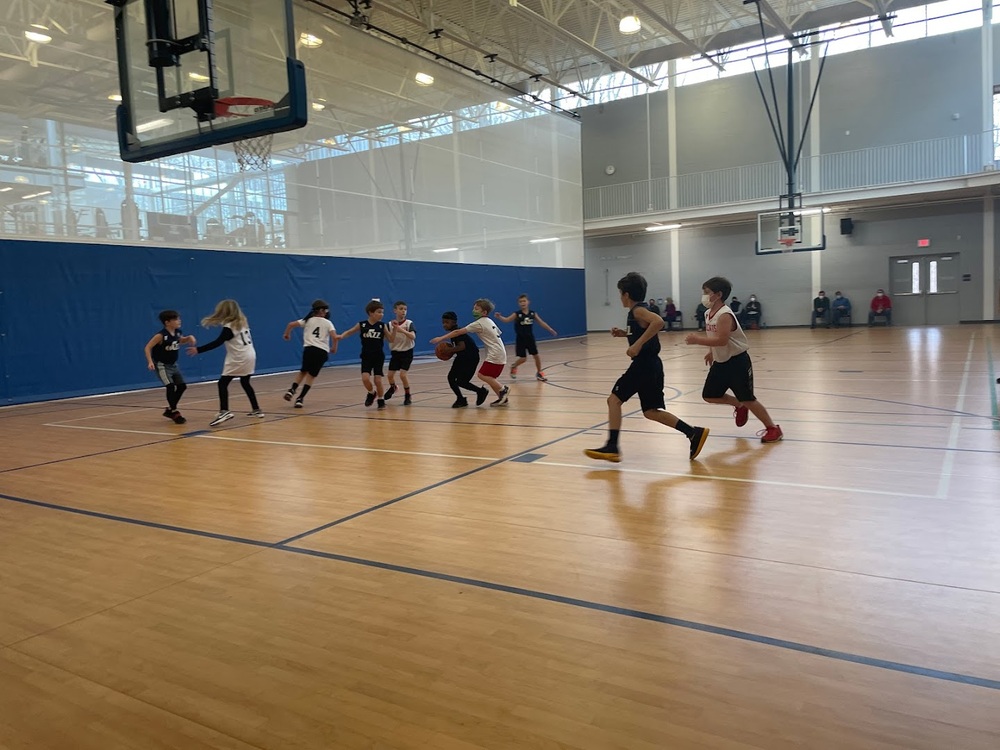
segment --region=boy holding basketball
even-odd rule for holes
[[[389,387],[385,394],[385,399],[389,400],[396,393],[395,373],[399,372],[401,382],[404,389],[404,406],[411,405],[411,393],[408,378],[408,372],[413,360],[416,334],[413,322],[406,317],[407,311],[407,304],[403,301],[397,301],[394,305],[395,318],[390,325],[396,335],[395,340],[390,340],[390,360],[388,368],[388,375]]]
[[[521,294],[518,298],[519,309],[508,316],[503,316],[500,312],[495,312],[495,318],[507,323],[516,320],[515,329],[515,351],[517,358],[509,371],[512,380],[516,379],[518,367],[526,361],[528,353],[533,356],[536,367],[536,379],[542,382],[547,382],[541,363],[534,334],[534,323],[536,322],[553,336],[557,335],[556,331],[541,319],[535,310],[530,309],[530,301],[526,294]]]
[[[452,404],[452,408],[462,408],[468,406],[468,401],[463,395],[460,388],[477,393],[476,406],[481,405],[486,399],[489,393],[488,388],[475,386],[471,381],[478,365],[480,357],[478,347],[469,334],[459,334],[449,341],[454,353],[452,365],[448,375],[448,382],[456,397],[456,401]],[[446,311],[442,316],[442,325],[445,331],[451,332],[458,328],[457,315],[454,311]]]
[[[509,387],[500,385],[497,379],[501,374],[506,363],[506,353],[500,331],[488,316],[494,309],[493,301],[481,297],[474,303],[473,312],[474,321],[463,328],[455,328],[444,335],[432,339],[431,343],[436,344],[445,340],[452,340],[463,334],[474,333],[478,335],[486,351],[486,357],[478,372],[479,378],[489,386],[498,397],[489,405],[493,407],[508,406]],[[482,403],[487,396],[481,393],[477,400],[477,405]]]
[[[176,424],[184,424],[186,420],[177,409],[178,403],[187,387],[178,367],[177,362],[180,345],[196,346],[196,338],[191,335],[184,336],[180,330],[181,324],[180,314],[174,310],[164,310],[158,315],[163,328],[148,341],[144,349],[148,369],[157,373],[162,383],[166,388],[167,406],[163,413],[164,417],[172,419]]]
[[[639,395],[643,417],[677,430],[686,436],[690,445],[689,457],[692,461],[700,454],[709,433],[709,428],[690,426],[671,413],[666,411],[663,393],[664,379],[658,334],[663,325],[663,318],[649,310],[644,301],[648,284],[642,275],[631,272],[618,281],[617,287],[620,293],[622,306],[629,310],[625,329],[611,328],[611,336],[627,338],[629,345],[626,352],[633,362],[615,384],[607,400],[609,433],[608,441],[601,448],[585,450],[587,457],[618,463],[621,459],[618,443],[622,420],[622,405],[634,395]]]
[[[386,408],[383,392],[383,369],[385,360],[384,347],[385,340],[394,341],[396,336],[395,330],[390,328],[383,322],[384,306],[379,300],[373,299],[366,306],[367,319],[361,321],[338,337],[338,341],[357,333],[361,335],[361,361],[362,381],[367,393],[365,406],[370,407],[377,400],[377,409],[382,410]],[[374,377],[374,387],[372,382]]]

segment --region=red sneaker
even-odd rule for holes
[[[757,434],[761,436],[761,443],[770,443],[782,440],[783,434],[780,426],[776,425],[775,426],[766,428]]]
[[[735,423],[737,427],[741,427],[747,424],[749,411],[746,406],[742,405],[734,408]]]

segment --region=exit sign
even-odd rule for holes
[[[927,237],[923,239],[918,239],[917,244],[918,248],[927,248],[931,246],[931,241]]]

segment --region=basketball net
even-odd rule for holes
[[[785,253],[792,252],[796,239],[793,237],[783,237],[778,239],[778,241],[782,246],[782,252]]]
[[[273,132],[246,138],[232,142],[240,171],[265,171],[270,168],[270,159],[273,141]],[[217,118],[230,118],[247,117],[271,110],[276,106],[269,100],[252,97],[228,97],[217,100],[215,110]]]

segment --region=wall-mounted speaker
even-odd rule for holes
[[[845,217],[840,219],[840,231],[841,235],[852,235],[854,228],[854,224],[853,219],[849,217]]]

